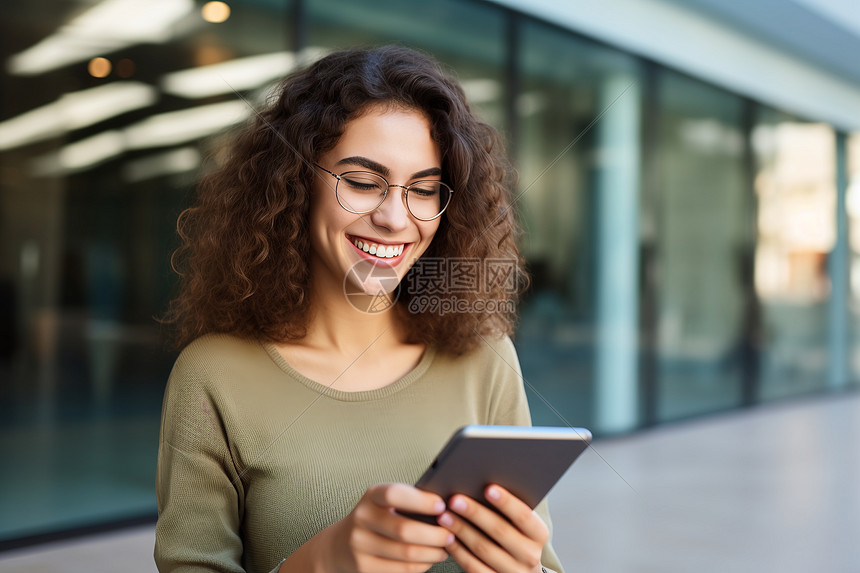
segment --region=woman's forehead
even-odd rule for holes
[[[330,161],[338,162],[347,157],[365,157],[391,169],[414,167],[416,171],[441,166],[441,154],[438,145],[432,135],[430,122],[425,113],[417,110],[400,107],[380,106],[369,109],[362,114],[347,122],[337,143],[327,155]]]

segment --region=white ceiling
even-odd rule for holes
[[[815,121],[825,121],[845,131],[860,131],[860,35],[857,31],[860,0],[497,0],[493,1],[594,38],[759,101]]]

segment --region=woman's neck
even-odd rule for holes
[[[346,296],[343,285],[334,280],[325,281],[321,279],[312,284],[306,335],[301,340],[279,345],[278,350],[287,362],[302,375],[326,386],[345,391],[358,391],[378,389],[399,380],[416,367],[424,353],[424,344],[408,344],[402,314],[394,305],[365,296]],[[378,307],[371,306],[373,302],[381,303]]]
[[[393,302],[366,295],[351,295],[348,299],[342,289],[324,288],[314,288],[310,303],[308,328],[302,344],[317,348],[325,348],[346,354],[362,352],[371,346],[385,348],[405,342],[404,329]]]

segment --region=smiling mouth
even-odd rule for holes
[[[355,247],[370,255],[380,259],[392,259],[400,256],[403,252],[408,243],[398,244],[385,244],[377,243],[358,237],[350,236],[348,237]]]

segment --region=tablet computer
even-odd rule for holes
[[[446,502],[456,493],[464,494],[494,509],[484,497],[484,489],[491,483],[504,487],[533,508],[541,501],[577,458],[589,445],[592,437],[590,431],[584,428],[469,425],[462,428],[455,433],[415,485],[419,488],[439,494]],[[436,516],[408,514],[412,518],[435,524]]]

